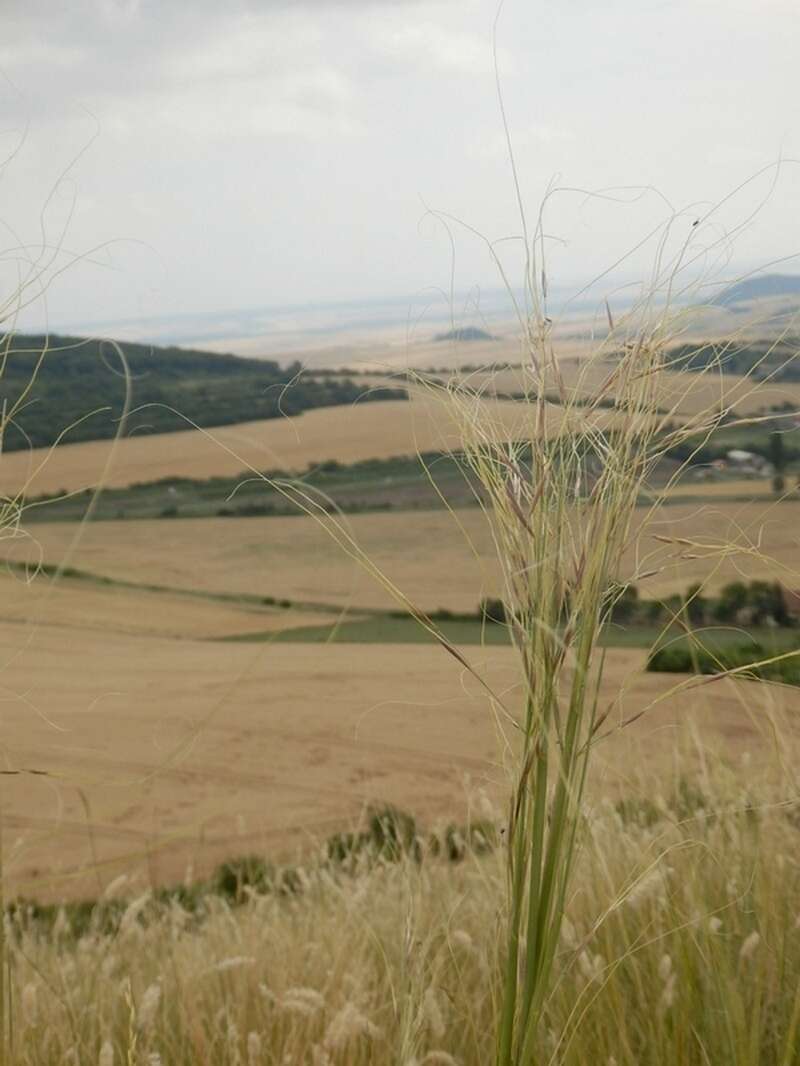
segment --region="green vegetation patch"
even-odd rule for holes
[[[398,617],[387,614],[342,621],[337,625],[327,625],[299,627],[290,629],[222,638],[223,640],[248,642],[256,641],[288,643],[428,644],[436,642],[436,638],[411,616]],[[455,645],[508,645],[510,640],[507,628],[501,625],[482,623],[477,617],[446,620],[437,611],[432,618],[438,630],[446,640]]]
[[[718,675],[736,670],[738,676],[751,679],[776,681],[792,685],[800,685],[800,647],[789,647],[792,656],[771,661],[777,656],[787,653],[774,647],[768,648],[755,640],[724,645],[718,644],[690,645],[686,642],[663,647],[653,652],[648,659],[647,670],[652,672],[691,673],[706,675]]]

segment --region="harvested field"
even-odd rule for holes
[[[368,801],[390,801],[412,810],[426,822],[463,817],[468,801],[481,788],[503,800],[505,779],[494,723],[481,688],[439,649],[427,647],[251,646],[160,639],[45,627],[26,643],[17,626],[0,625],[7,770],[20,771],[2,779],[8,889],[50,898],[98,893],[121,870],[137,872],[139,885],[180,880],[190,870],[200,875],[224,857],[260,851],[280,857],[308,847],[309,840],[347,825]],[[718,750],[733,756],[766,749],[759,720],[767,709],[800,710],[800,692],[729,681],[698,687],[694,698],[671,698],[599,748],[596,772],[613,791],[615,780],[630,788],[625,768],[647,759],[656,774],[661,757],[668,761],[689,722]],[[641,652],[610,651],[603,699],[626,688],[609,721],[642,709],[681,678],[639,674]],[[510,649],[475,650],[471,657],[512,706],[516,663]]]
[[[310,518],[254,518],[105,522],[87,526],[69,564],[100,576],[179,589],[281,598],[312,604],[384,608],[393,606],[392,598]],[[625,572],[658,570],[639,585],[644,597],[668,595],[707,575],[711,590],[739,577],[779,579],[791,587],[800,587],[800,501],[733,503],[723,500],[716,504],[698,499],[697,503],[666,505],[627,553]],[[450,513],[443,511],[356,515],[347,519],[347,528],[373,561],[418,605],[426,609],[474,610],[481,596],[500,594],[494,553],[486,520],[477,508]],[[35,527],[36,544],[0,542],[1,555],[19,560],[41,550],[47,563],[60,563],[76,528],[66,523],[41,523]],[[658,538],[679,538],[700,544],[667,543]],[[648,512],[642,508],[636,512],[637,522],[646,522]],[[735,553],[729,549],[735,542],[741,549]]]

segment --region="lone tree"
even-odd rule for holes
[[[507,614],[504,603],[501,599],[485,598],[480,601],[478,613],[480,618],[493,623],[502,624],[506,624],[507,620]]]
[[[775,431],[770,434],[770,458],[774,471],[772,482],[773,491],[777,494],[782,493],[785,489],[785,483],[784,472],[786,464],[786,458],[783,439],[783,435],[779,431]]]
[[[770,435],[770,460],[776,472],[782,472],[785,468],[786,459],[783,439],[783,435],[778,431],[773,431]]]
[[[690,622],[694,625],[701,625],[705,623],[707,611],[707,601],[702,595],[702,586],[699,582],[691,585],[687,591],[684,603],[686,614]]]

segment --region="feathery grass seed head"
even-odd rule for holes
[[[760,934],[755,929],[746,937],[741,946],[739,954],[740,961],[745,961],[751,958],[755,952],[760,942]]]

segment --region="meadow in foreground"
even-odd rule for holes
[[[334,848],[268,882],[219,881],[199,898],[187,890],[114,902],[114,887],[93,911],[62,910],[44,917],[20,906],[7,918],[10,1020],[8,1064],[34,1066],[56,1063],[254,1066],[258,1064],[411,1064],[483,1066],[493,1058],[504,977],[502,930],[507,858],[504,846],[462,852],[458,844],[436,855],[427,836],[399,838],[399,847]],[[676,774],[659,795],[585,804],[580,817],[575,874],[564,914],[551,983],[531,1062],[571,1064],[790,1066],[800,1060],[796,1037],[800,1017],[799,806],[780,801],[746,764],[725,766],[704,760],[705,770],[691,781]],[[496,812],[489,815],[501,831],[504,819]]]

